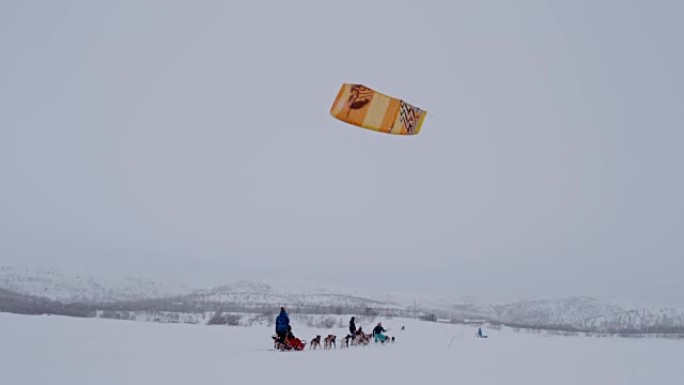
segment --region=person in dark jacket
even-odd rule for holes
[[[280,312],[276,319],[275,323],[276,333],[281,343],[285,343],[285,339],[291,329],[290,324],[289,317],[284,307],[281,307]]]
[[[349,332],[353,339],[356,334],[357,332],[357,329],[355,323],[355,317],[352,316],[349,322]]]
[[[372,333],[374,338],[376,342],[379,341],[384,342],[384,341],[389,338],[381,333],[386,332],[386,330],[381,326],[383,325],[379,322],[373,330]]]

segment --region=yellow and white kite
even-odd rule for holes
[[[350,84],[344,83],[341,88],[331,108],[331,115],[344,122],[376,131],[397,135],[415,135],[419,133],[427,112],[409,104],[402,100],[380,93],[360,84]]]

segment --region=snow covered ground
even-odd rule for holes
[[[275,352],[271,344],[272,327],[265,324],[245,327],[207,326],[45,316],[31,316],[0,313],[0,383],[5,385],[54,384],[183,384],[315,384],[319,385],[384,383],[389,384],[459,383],[474,384],[681,384],[681,363],[684,356],[684,341],[649,338],[636,339],[613,337],[564,337],[484,328],[489,339],[475,339],[476,326],[453,325],[402,319],[382,320],[390,335],[397,336],[397,343],[328,351],[307,349],[302,352]],[[308,340],[316,334],[346,334],[344,328],[326,329],[311,328],[292,322],[295,334]],[[371,324],[362,323],[364,330],[370,330]]]

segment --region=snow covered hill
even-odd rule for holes
[[[502,323],[535,326],[574,326],[582,324],[586,320],[601,317],[609,319],[626,311],[618,306],[602,303],[593,298],[585,297],[566,298],[519,302],[509,304],[493,306],[497,321]]]
[[[579,322],[575,325],[582,330],[589,330],[608,333],[640,333],[644,332],[655,333],[684,333],[684,313],[675,309],[669,308],[664,309],[646,310],[632,310],[610,315],[601,315],[594,318],[586,319]]]
[[[383,301],[371,298],[347,294],[334,293],[322,288],[275,288],[267,284],[241,281],[234,284],[217,287],[210,290],[200,290],[183,297],[183,299],[199,303],[209,303],[240,304],[246,307],[261,308],[278,307],[286,304],[290,307],[310,308],[319,307],[333,310],[354,308],[399,309],[403,308],[399,303]]]
[[[120,281],[107,285],[83,275],[67,275],[56,270],[44,268],[31,268],[15,266],[0,266],[0,287],[17,293],[46,298],[65,303],[105,303],[156,298],[162,298],[185,294],[192,290],[184,285],[161,283],[142,278],[127,277]]]
[[[295,314],[347,314],[420,317],[429,320],[445,319],[455,322],[481,321],[527,328],[619,333],[684,333],[684,312],[674,309],[626,309],[588,297],[577,297],[515,302],[502,304],[489,304],[469,298],[423,298],[411,300],[407,295],[364,293],[357,289],[293,286],[242,281],[209,289],[193,289],[181,284],[165,284],[142,278],[127,279],[117,284],[106,285],[86,276],[68,276],[53,270],[0,266],[0,311],[39,314],[56,314],[170,322],[207,323],[212,314],[237,313],[271,314],[284,304]]]
[[[76,276],[66,276],[55,270],[42,268],[30,269],[25,267],[7,266],[0,266],[0,287],[12,292],[66,302],[94,302],[105,301],[109,298],[113,298],[115,294],[90,278]]]
[[[209,289],[196,289],[177,284],[171,285],[142,278],[127,278],[121,282],[108,285],[82,275],[68,276],[55,270],[47,269],[30,269],[23,267],[6,267],[0,267],[0,288],[21,294],[44,298],[65,303],[109,304],[132,303],[155,303],[150,300],[158,300],[157,304],[170,302],[190,306],[214,308],[221,304],[236,306],[242,309],[261,309],[278,307],[285,304],[289,306],[306,308],[345,309],[353,308],[400,309],[403,307],[398,303],[350,294],[343,294],[324,288],[300,286],[276,287],[272,285],[256,282],[242,281]]]

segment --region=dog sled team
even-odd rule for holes
[[[367,334],[359,326],[358,330],[355,323],[355,317],[351,317],[349,324],[349,333],[340,342],[340,348],[348,348],[349,346],[364,345],[368,345],[371,341],[383,343],[388,342],[395,342],[395,337],[390,337],[384,334],[387,332],[379,321],[371,333]],[[291,350],[300,351],[305,348],[306,342],[294,336],[290,324],[289,317],[284,307],[281,307],[280,312],[276,319],[276,336],[273,336],[274,346],[276,350],[286,351]],[[330,334],[323,338],[323,344],[322,349],[327,350],[337,348],[337,336]],[[309,342],[309,348],[314,349],[321,348],[322,335],[317,335]]]

